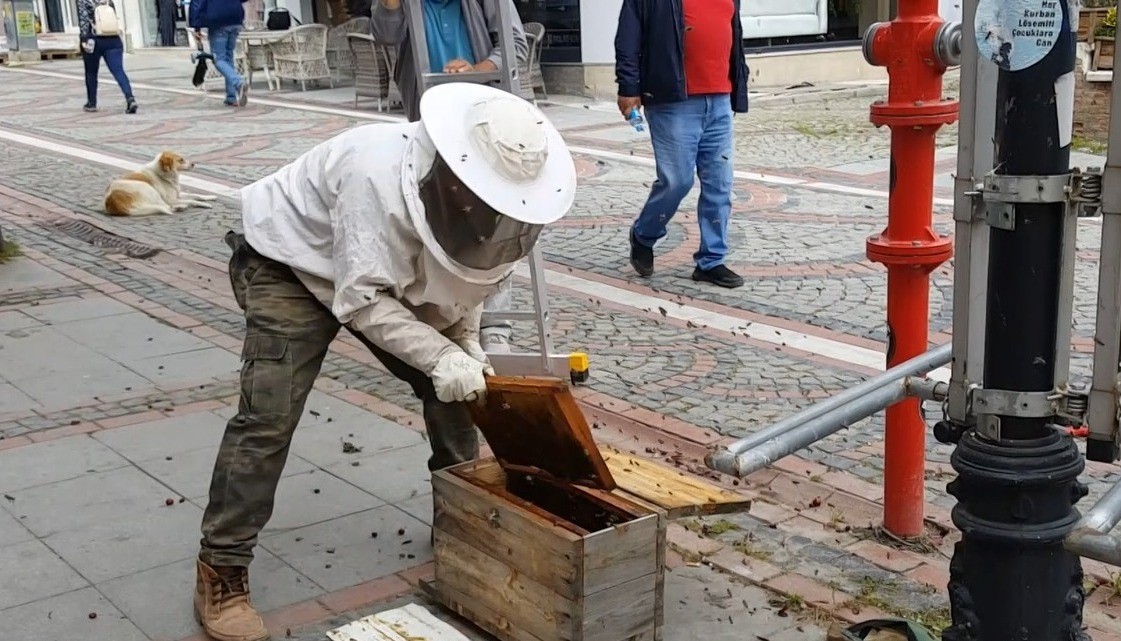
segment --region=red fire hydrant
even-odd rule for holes
[[[891,128],[888,224],[884,231],[867,239],[867,257],[887,267],[888,368],[928,350],[929,274],[952,256],[952,240],[932,230],[934,179],[935,136],[940,126],[957,121],[958,103],[942,97],[942,77],[947,68],[960,63],[960,23],[945,23],[938,14],[938,0],[908,0],[898,3],[898,16],[889,23],[873,23],[864,36],[863,51],[867,63],[888,68],[888,99],[871,105],[871,123]],[[887,409],[884,484],[884,525],[889,532],[902,537],[917,537],[923,533],[924,503],[925,424],[919,399],[906,399]]]

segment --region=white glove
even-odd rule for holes
[[[83,43],[82,42],[82,47],[85,52],[92,54],[95,48],[95,44],[93,39],[90,39]]]
[[[463,351],[455,350],[442,357],[432,371],[431,376],[438,400],[444,403],[482,401],[486,394],[486,375],[495,375],[492,367]]]
[[[454,341],[465,353],[480,362],[488,366],[491,365],[489,358],[479,341],[472,339],[464,339]]]

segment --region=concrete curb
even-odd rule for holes
[[[823,88],[819,90],[802,92],[793,90],[788,93],[768,94],[751,99],[753,105],[764,105],[807,104],[835,99],[841,99],[863,97],[873,97],[886,96],[887,87],[886,83],[877,83],[861,86]]]

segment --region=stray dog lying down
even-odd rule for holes
[[[175,152],[164,151],[149,163],[137,170],[115,179],[110,184],[105,194],[104,209],[107,214],[113,216],[139,216],[161,214],[170,215],[193,206],[204,208],[213,208],[208,202],[216,200],[216,196],[183,193],[180,188],[179,173],[194,168],[194,164]]]

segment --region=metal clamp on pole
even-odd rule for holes
[[[1088,391],[1085,387],[1077,389],[1069,385],[1065,385],[1057,388],[1052,396],[1054,404],[1056,423],[1068,426],[1080,427],[1084,425],[1086,421],[1088,408]]]
[[[995,441],[1000,439],[1000,416],[1020,418],[1050,418],[1067,425],[1081,425],[1086,411],[1087,394],[1065,387],[1049,392],[1019,392],[978,388],[973,389],[971,395],[971,412],[979,418],[977,429],[985,437]]]
[[[1001,417],[1026,418],[1047,418],[1058,424],[1070,426],[1083,426],[1087,414],[1088,396],[1086,391],[1063,385],[1050,392],[1022,392],[988,389],[975,386],[969,390],[968,414],[975,421],[977,432],[991,441],[999,441],[1001,437]],[[960,426],[954,429],[943,423],[935,426],[935,436],[941,442],[957,442],[964,431]]]
[[[1030,418],[1044,418],[1054,416],[1055,408],[1052,398],[1052,394],[1048,392],[1022,392],[976,388],[973,393],[973,413],[980,415],[999,415]]]
[[[991,174],[986,175],[980,194],[986,204],[986,220],[990,226],[1010,231],[1015,230],[1015,204],[1024,203],[1061,203],[1067,200],[1068,175],[1050,176],[1019,176],[999,175]]]
[[[1041,393],[1018,393],[999,390],[987,390],[978,388],[973,391],[972,413],[976,418],[976,428],[978,433],[992,441],[1000,441],[1002,416],[1009,416],[1027,418],[1046,418],[1054,415],[1047,397],[1047,393],[1042,393],[1042,398],[1035,395]]]
[[[1085,169],[1072,168],[1069,198],[1071,203],[1077,206],[1077,217],[1095,217],[1101,215],[1104,172],[1098,167],[1090,167]]]

